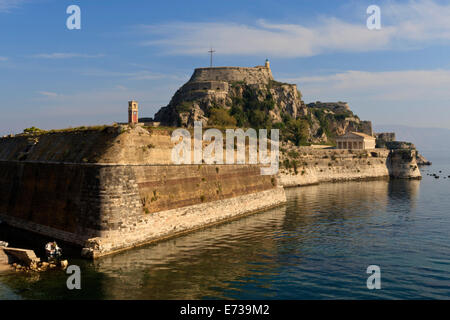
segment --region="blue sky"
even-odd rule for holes
[[[162,106],[166,105],[175,91],[190,77],[194,68],[209,65],[208,48],[213,45],[217,52],[214,58],[214,65],[250,66],[259,65],[269,58],[275,79],[298,84],[305,101],[346,101],[359,116],[380,125],[397,124],[421,127],[450,128],[450,2],[437,0],[371,1],[285,1],[251,0],[203,1],[71,0],[0,0],[0,135],[21,132],[25,127],[35,126],[48,129],[126,121],[127,100],[136,99],[140,104],[141,116],[152,116]],[[66,8],[73,3],[81,7],[81,30],[67,30],[66,25]],[[380,5],[382,29],[370,31],[366,26],[366,8],[372,4]]]

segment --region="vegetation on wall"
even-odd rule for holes
[[[75,132],[94,131],[103,131],[112,126],[104,125],[99,125],[97,126],[84,126],[76,127],[72,128],[72,127],[61,129],[44,130],[33,126],[34,127],[27,128],[23,130],[23,134],[36,135],[46,134],[61,133],[71,133]]]

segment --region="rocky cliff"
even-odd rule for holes
[[[417,153],[415,149],[398,149],[396,150],[391,150],[389,155],[387,164],[391,176],[398,178],[415,179],[421,179],[421,175],[416,159],[416,153]]]
[[[227,127],[280,128],[286,139],[294,140],[296,144],[319,143],[333,143],[334,137],[349,131],[359,131],[372,135],[372,124],[368,121],[362,121],[353,113],[346,102],[327,103],[317,102],[306,105],[302,99],[302,95],[295,84],[282,83],[274,80],[270,69],[267,65],[253,68],[225,67],[196,69],[190,80],[177,91],[167,106],[160,109],[155,116],[155,120],[169,126],[177,126],[192,127],[195,121],[202,121],[204,126]]]

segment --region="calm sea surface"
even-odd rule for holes
[[[284,206],[222,225],[156,244],[135,249],[93,262],[70,258],[70,263],[80,265],[82,272],[82,289],[70,291],[66,288],[66,275],[62,270],[30,275],[16,274],[0,274],[0,299],[248,299],[450,299],[450,178],[442,178],[450,175],[450,155],[439,152],[426,154],[434,163],[432,167],[423,167],[423,181],[404,181],[400,180],[338,183],[287,189],[288,203]],[[378,265],[381,269],[381,290],[368,290],[366,286],[368,265]],[[440,174],[441,178],[436,179],[426,174],[431,172]]]

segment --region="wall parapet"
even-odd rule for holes
[[[261,65],[260,67],[221,67],[199,68],[195,69],[193,74],[188,82],[211,81],[218,81],[235,82],[242,81],[248,84],[267,83],[271,80],[274,80],[270,69]]]

